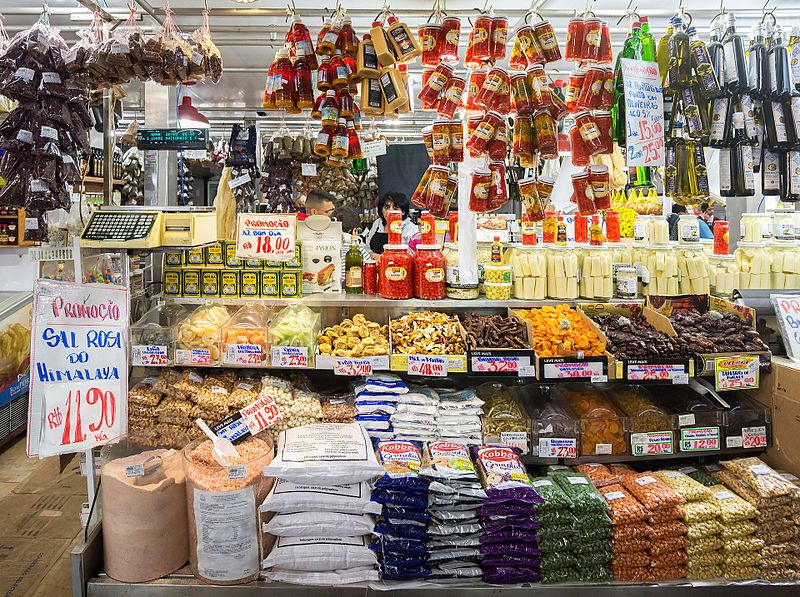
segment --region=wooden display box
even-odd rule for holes
[[[469,371],[476,374],[503,375],[519,375],[521,367],[523,372],[535,363],[535,354],[532,347],[532,327],[513,310],[509,308],[506,313],[507,317],[513,318],[522,322],[525,327],[526,333],[524,339],[529,348],[516,349],[488,348],[477,347],[473,348],[467,347]]]

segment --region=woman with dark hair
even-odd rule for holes
[[[402,214],[402,243],[408,245],[412,250],[418,240],[419,228],[409,219],[410,204],[408,199],[403,193],[387,192],[376,202],[379,216],[368,231],[365,238],[365,244],[372,258],[376,259],[384,251],[384,246],[388,243],[387,220],[389,212],[393,210],[399,210]]]

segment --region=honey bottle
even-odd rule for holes
[[[359,77],[365,78],[369,77],[376,78],[380,75],[380,67],[376,50],[371,38],[371,34],[365,34],[358,48],[357,61],[357,73]]]
[[[354,117],[354,102],[349,90],[344,89],[339,92],[338,103],[339,101],[339,117],[352,120]]]
[[[349,141],[345,118],[340,118],[337,126],[331,140],[331,147],[330,156],[334,158],[344,159],[348,157],[349,147]]]
[[[334,54],[341,29],[341,28],[337,23],[328,21],[323,28],[328,27],[323,36],[321,31],[322,38],[318,41],[317,53],[324,55],[331,56]]]
[[[333,90],[328,90],[326,94],[326,98],[321,107],[321,123],[323,127],[334,127],[337,125],[339,117],[339,106],[336,97],[336,92]]]
[[[360,93],[361,101],[361,113],[368,116],[383,115],[384,111],[383,94],[380,82],[378,78],[363,78],[361,84],[361,89]]]
[[[332,127],[323,127],[318,133],[314,148],[314,154],[324,157],[330,155],[331,147],[331,141],[334,130]]]
[[[337,49],[331,61],[331,65],[333,70],[333,79],[332,84],[335,89],[341,89],[347,87],[349,84],[349,80],[346,68],[343,61],[341,52]]]
[[[288,53],[285,49],[281,49],[277,53],[274,71],[273,86],[275,93],[275,102],[277,108],[290,108],[295,105],[294,98],[294,79],[292,63],[289,58]]]
[[[388,26],[386,30],[389,40],[393,47],[400,62],[408,62],[413,60],[422,54],[417,39],[406,24],[398,19],[395,15],[391,15],[388,20]]]

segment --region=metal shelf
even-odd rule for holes
[[[663,461],[689,459],[695,460],[706,457],[715,459],[728,456],[739,456],[757,454],[763,452],[766,448],[727,448],[719,450],[690,452],[677,452],[673,454],[638,456],[628,455],[606,455],[584,456],[572,459],[561,459],[561,463],[568,465],[574,465],[592,463],[613,463],[650,461],[654,460]],[[537,456],[527,455],[522,457],[524,464],[537,465],[553,464],[555,459],[551,458],[541,458]]]

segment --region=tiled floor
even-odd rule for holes
[[[55,457],[42,460],[26,458],[24,435],[14,443],[0,450],[0,554],[0,597],[67,597],[71,594],[70,575],[69,544],[80,531],[80,503],[86,499],[85,479],[75,472],[79,462],[77,457],[69,464],[63,474],[59,472],[59,458]]]

